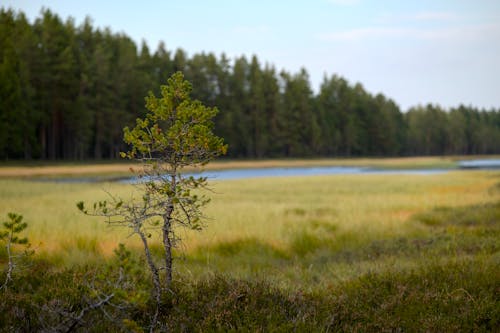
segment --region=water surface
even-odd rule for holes
[[[239,169],[215,170],[205,171],[201,173],[188,174],[188,175],[199,176],[204,176],[210,179],[220,180],[239,179],[269,177],[309,176],[318,175],[345,175],[368,174],[401,174],[424,175],[428,175],[448,172],[448,169],[413,169],[403,170],[381,169],[362,167],[330,166],[324,167],[301,167],[281,168]]]
[[[496,170],[500,169],[500,159],[482,159],[480,160],[473,160],[459,161],[456,168],[435,168],[413,169],[389,169],[368,167],[350,166],[332,166],[310,167],[287,167],[253,168],[215,170],[209,170],[198,173],[186,173],[185,176],[203,176],[211,180],[252,179],[250,178],[273,177],[308,176],[321,175],[363,175],[370,174],[393,175],[430,175],[441,174],[460,169],[467,170],[481,169],[482,170]],[[39,179],[43,181],[64,182],[80,182],[117,181],[127,183],[132,183],[137,182],[137,178],[108,179],[100,177],[73,177],[71,178],[61,178]]]

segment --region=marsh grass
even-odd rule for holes
[[[279,253],[291,256],[303,256],[325,248],[333,252],[354,248],[376,241],[426,233],[426,225],[436,216],[444,218],[445,210],[467,205],[485,205],[491,208],[498,195],[490,190],[498,184],[497,172],[450,172],[442,175],[345,175],[255,179],[212,182],[214,193],[208,193],[213,200],[206,209],[207,227],[203,232],[180,232],[185,241],[181,251],[187,256],[201,252],[214,258],[233,251],[243,253],[248,252]],[[30,224],[28,236],[34,245],[38,246],[40,252],[61,257],[69,262],[75,262],[73,251],[77,251],[83,261],[86,252],[90,258],[98,254],[110,254],[119,242],[125,242],[133,247],[139,244],[129,237],[126,230],[107,226],[102,220],[81,215],[74,205],[79,201],[93,202],[107,198],[106,191],[127,198],[133,195],[133,186],[113,183],[87,184],[68,184],[13,180],[0,180],[0,210],[4,215],[10,211],[22,213]],[[424,214],[417,218],[428,222],[415,224],[414,215]],[[479,219],[497,219],[496,215],[475,217]],[[454,214],[464,217],[463,211]]]
[[[179,273],[200,276],[221,272],[244,278],[263,277],[288,288],[320,289],[332,284],[351,279],[367,272],[384,272],[393,268],[405,270],[416,269],[433,257],[452,258],[463,256],[492,255],[498,252],[498,224],[484,226],[485,221],[498,214],[498,196],[488,191],[495,178],[494,173],[478,173],[455,172],[437,176],[363,176],[317,177],[262,180],[241,186],[241,191],[228,193],[228,186],[238,187],[241,181],[220,182],[216,187],[218,191],[210,208],[210,215],[220,217],[210,221],[210,227],[201,234],[189,235],[186,257],[178,263]],[[476,216],[480,224],[475,228],[457,226],[453,216]],[[422,216],[437,218],[444,227],[431,226],[422,221]],[[222,195],[232,211],[224,213],[218,203]],[[450,214],[446,216],[436,212],[435,206],[448,207]]]
[[[485,226],[497,226],[498,221],[500,221],[500,205],[499,201],[494,203],[480,204],[462,207],[437,207],[428,212],[426,212],[416,215],[414,218],[429,226],[450,226],[471,227],[475,228]]]

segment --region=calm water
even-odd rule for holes
[[[316,175],[351,175],[374,174],[381,174],[392,175],[396,174],[409,175],[432,175],[445,173],[455,169],[390,169],[384,169],[364,167],[328,166],[324,167],[299,167],[281,168],[240,169],[218,170],[212,170],[194,174],[186,174],[188,175],[208,177],[211,180],[220,180],[241,179],[265,177],[309,176]],[[458,168],[471,169],[496,169],[500,168],[500,159],[490,159],[488,160],[474,160],[462,161],[458,163]],[[134,179],[129,179],[124,182],[132,182],[137,181]]]
[[[442,173],[449,171],[445,169],[432,169],[410,170],[395,170],[354,167],[331,166],[329,167],[303,167],[281,168],[242,169],[220,170],[213,170],[191,175],[200,175],[208,177],[210,179],[220,180],[239,179],[251,178],[268,177],[306,176],[319,175],[341,175],[364,174],[411,174],[426,175]]]
[[[352,175],[375,174],[396,175],[394,174],[409,175],[431,175],[447,173],[452,170],[463,169],[500,169],[500,159],[492,159],[488,160],[470,160],[458,162],[457,168],[443,169],[406,169],[402,170],[394,169],[384,169],[364,167],[331,166],[321,167],[308,167],[272,168],[213,170],[196,173],[186,174],[187,176],[191,175],[196,176],[204,176],[211,180],[251,179],[249,178],[270,177],[305,176],[320,175]],[[79,178],[72,178],[46,179],[46,181],[67,182],[90,182],[103,181],[102,178],[83,177]],[[113,180],[128,183],[132,183],[137,181],[136,177],[125,179]]]
[[[324,175],[339,175],[384,174],[389,174],[428,175],[446,173],[451,169],[427,169],[405,170],[379,169],[364,167],[354,167],[330,166],[328,167],[304,167],[276,168],[240,169],[214,170],[206,171],[199,173],[187,173],[186,176],[202,176],[206,177],[210,180],[252,179],[250,178],[273,177],[305,176]],[[132,183],[137,181],[137,178],[122,179],[121,182]]]
[[[500,159],[479,159],[477,160],[471,160],[457,162],[460,168],[473,169],[500,169]]]

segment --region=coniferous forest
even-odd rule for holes
[[[293,73],[278,69],[255,56],[232,59],[223,54],[219,56],[209,53],[189,55],[181,49],[170,50],[162,43],[153,51],[144,43],[139,46],[127,35],[93,27],[90,17],[78,26],[72,19],[63,20],[49,10],[44,10],[32,24],[23,14],[0,8],[0,159],[82,160],[91,159],[114,159],[123,149],[123,127],[132,125],[144,111],[144,98],[150,90],[157,95],[160,87],[173,72],[182,71],[194,87],[193,96],[209,106],[216,106],[220,111],[215,120],[215,132],[229,144],[228,156],[234,158],[437,155],[456,154],[500,154],[500,109],[483,110],[472,106],[459,105],[448,110],[432,104],[403,110],[388,96],[367,92],[360,83],[353,84],[337,75],[325,77],[318,91],[313,92],[306,69]]]

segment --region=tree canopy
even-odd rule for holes
[[[0,159],[39,159],[62,160],[118,158],[119,152],[126,149],[122,136],[122,127],[134,125],[134,119],[144,116],[144,97],[149,90],[159,95],[159,89],[174,72],[181,71],[193,85],[192,96],[209,107],[217,105],[220,110],[214,120],[214,132],[225,139],[229,146],[227,155],[232,158],[429,155],[458,154],[500,154],[500,109],[483,110],[472,106],[459,105],[445,110],[438,105],[420,105],[404,111],[389,97],[368,92],[360,83],[353,84],[336,75],[325,77],[317,92],[312,88],[306,68],[292,74],[261,62],[257,56],[230,59],[224,54],[201,53],[190,56],[182,49],[169,50],[163,42],[152,52],[144,42],[139,46],[127,35],[93,27],[90,17],[77,26],[71,18],[64,21],[49,10],[43,10],[35,22],[29,23],[24,14],[0,8]]]

